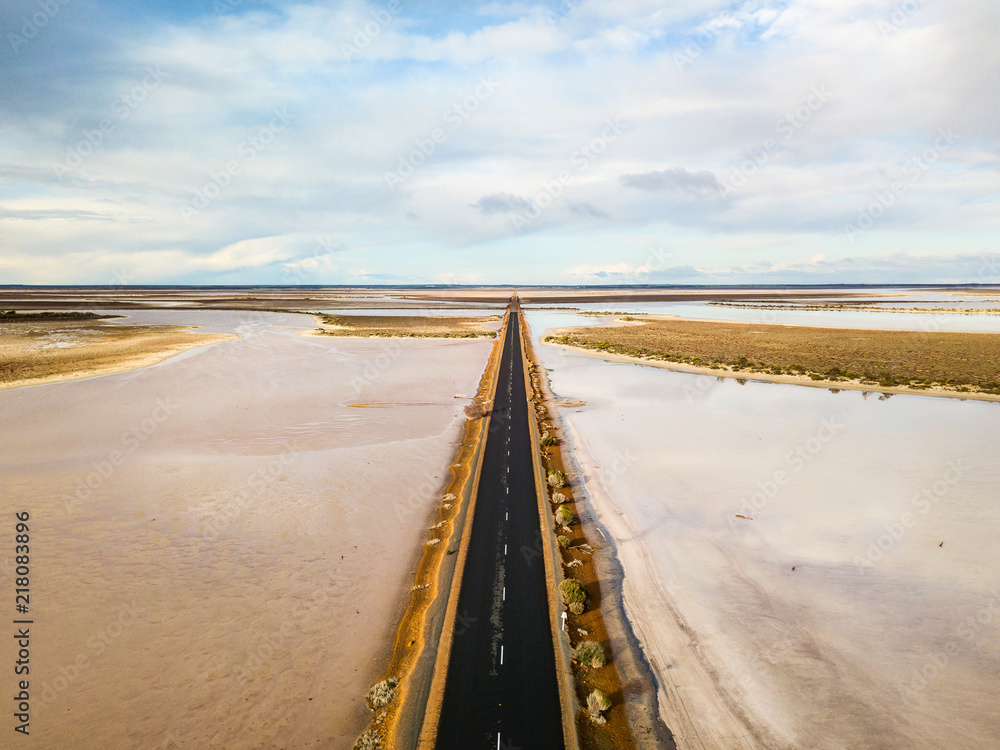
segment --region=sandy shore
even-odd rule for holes
[[[32,736],[39,747],[115,747],[350,748],[369,719],[363,696],[387,664],[398,617],[409,597],[412,573],[464,422],[463,408],[475,391],[492,343],[484,341],[387,341],[308,338],[294,335],[310,325],[307,317],[278,315],[257,317],[250,323],[240,313],[201,313],[215,332],[238,331],[241,339],[184,353],[153,367],[97,378],[0,392],[0,413],[19,428],[0,434],[7,490],[0,503],[3,516],[30,510],[33,524],[32,612],[41,633],[31,660],[33,681]],[[0,584],[13,588],[12,569],[6,566]],[[9,737],[12,718],[8,711],[0,726]],[[7,642],[0,657],[14,659]]]
[[[90,378],[144,368],[160,363],[174,356],[195,348],[237,339],[237,335],[185,333],[178,336],[174,331],[160,333],[148,332],[137,339],[85,345],[72,350],[72,354],[83,357],[53,364],[50,369],[59,371],[44,375],[25,375],[12,380],[0,382],[0,390]],[[29,352],[31,347],[17,347]],[[23,356],[24,351],[17,351],[18,356]],[[0,353],[0,357],[6,355],[5,351]],[[49,369],[42,363],[42,369]]]

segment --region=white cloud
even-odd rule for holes
[[[893,11],[858,0],[802,0],[667,6],[655,0],[587,0],[551,24],[542,6],[485,6],[455,22],[418,18],[406,7],[388,21],[367,3],[288,4],[281,13],[246,12],[140,29],[105,46],[90,44],[92,29],[66,24],[61,33],[81,35],[76,46],[35,46],[39,58],[2,57],[7,93],[0,107],[6,125],[0,149],[4,189],[0,194],[1,281],[85,280],[99,284],[114,269],[130,264],[144,281],[239,279],[280,282],[288,273],[308,271],[328,281],[353,279],[354,261],[316,261],[316,240],[336,231],[339,243],[364,250],[371,279],[388,268],[411,281],[478,272],[497,241],[529,243],[536,251],[524,268],[499,269],[509,274],[534,273],[537,281],[560,277],[568,264],[614,275],[621,238],[637,231],[669,236],[686,231],[705,238],[706,258],[683,260],[694,268],[737,268],[728,255],[742,253],[777,265],[794,245],[800,257],[878,255],[887,246],[907,248],[906,260],[930,275],[940,270],[918,259],[926,255],[988,252],[1000,231],[1000,108],[994,90],[1000,67],[993,31],[1000,22],[1000,7],[985,0],[923,5],[887,36],[878,27]],[[935,130],[951,126],[960,136],[857,244],[848,244],[841,231],[934,137]],[[153,64],[169,75],[106,134],[76,169],[59,180],[51,167],[97,128]],[[440,129],[445,134],[396,191],[388,190],[383,176]],[[211,184],[232,161],[240,168],[189,224],[180,219],[178,206]],[[528,232],[517,236],[507,214],[525,210],[554,182],[564,187]],[[716,200],[717,186],[761,152],[770,139],[778,143],[726,201]],[[778,119],[799,111],[815,87],[826,87],[830,100],[783,136]],[[483,75],[499,81],[497,92],[461,113],[455,129],[444,116],[471,96]],[[295,118],[249,158],[245,146],[271,125],[275,108],[285,107]],[[581,162],[610,118],[620,118],[624,133]],[[685,43],[705,37],[696,57],[680,68],[673,56]],[[772,271],[825,274],[827,266],[816,264]],[[586,256],[566,260],[577,249],[574,233],[588,236]],[[469,268],[453,269],[456,249],[464,250]],[[346,60],[344,44],[360,49]]]

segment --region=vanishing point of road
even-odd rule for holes
[[[520,343],[520,310],[515,300],[511,308],[490,427],[485,448],[469,547],[460,591],[455,628],[436,743],[438,750],[485,750],[493,748],[531,750],[563,750],[563,729],[550,621],[545,567],[541,551],[541,531],[529,429],[529,416]]]

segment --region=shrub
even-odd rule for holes
[[[541,439],[541,445],[546,447],[556,445],[556,439],[549,434]]]
[[[600,668],[606,665],[607,661],[603,647],[598,643],[591,641],[582,641],[576,648],[574,654],[575,660],[582,665],[594,668]]]
[[[596,689],[587,697],[587,709],[591,719],[596,723],[601,724],[607,723],[602,715],[604,711],[610,710],[612,704],[610,698],[602,690]]]
[[[392,700],[398,682],[394,677],[375,684],[369,692],[366,701],[369,707],[373,710],[383,707]]]
[[[567,537],[563,535],[559,535],[557,538],[559,545],[564,549],[569,547],[572,541]]]
[[[560,488],[565,487],[567,483],[566,475],[563,471],[556,469],[551,469],[548,471],[547,480],[549,485],[553,487]]]
[[[557,505],[567,502],[569,498],[563,493],[557,491],[552,494],[552,502]]]
[[[357,741],[352,750],[382,750],[383,747],[380,736],[372,730],[367,730]]]
[[[486,416],[489,412],[488,408],[485,405],[478,401],[473,401],[465,407],[465,413],[468,418],[473,419],[478,419]]]
[[[557,521],[560,525],[566,526],[570,525],[576,521],[576,514],[568,508],[564,506],[560,506],[556,512],[555,517]]]
[[[565,603],[574,614],[581,614],[585,609],[588,598],[587,592],[577,579],[567,578],[561,583],[559,587]]]

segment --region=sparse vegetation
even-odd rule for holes
[[[348,315],[330,315],[320,314],[318,316],[324,326],[332,327],[318,329],[322,334],[337,336],[370,337],[474,338],[481,337],[492,338],[496,337],[496,332],[483,327],[484,323],[499,320],[499,316],[477,317],[416,316],[374,315],[370,316]]]
[[[392,700],[398,681],[393,678],[389,678],[374,685],[369,692],[365,702],[372,710],[376,710],[385,706]]]
[[[581,614],[585,611],[589,598],[586,591],[578,580],[571,578],[566,578],[559,586],[563,599],[570,611],[576,614]]]
[[[607,662],[607,658],[603,647],[599,644],[593,641],[582,641],[576,648],[574,654],[574,659],[583,666],[594,668],[600,668],[605,666]]]
[[[920,390],[936,387],[959,392],[1000,394],[1000,334],[850,329],[691,320],[645,320],[639,325],[573,329],[568,335],[545,337],[548,342],[591,349],[609,353],[733,372],[804,376],[813,381],[851,382],[882,387],[905,387]]]
[[[606,723],[603,713],[611,708],[612,704],[608,695],[599,689],[595,689],[589,695],[587,699],[587,708],[589,716],[595,723],[602,724]]]
[[[565,474],[563,471],[556,469],[550,469],[547,474],[547,480],[549,485],[553,487],[560,488],[565,487],[567,483],[567,479]]]

